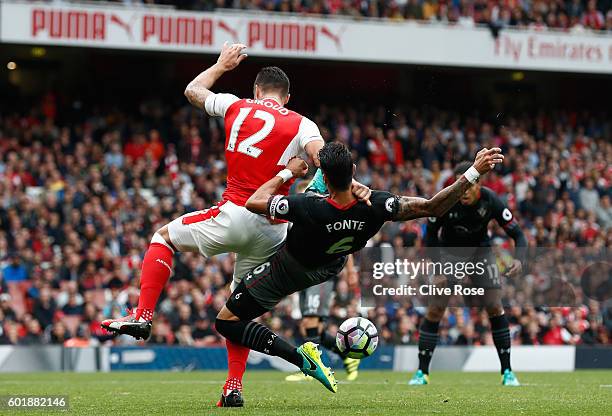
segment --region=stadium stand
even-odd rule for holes
[[[151,235],[158,226],[187,211],[203,209],[220,199],[224,184],[223,131],[219,121],[204,118],[188,107],[174,107],[143,101],[138,117],[111,109],[82,114],[77,104],[47,93],[27,112],[6,111],[0,118],[0,344],[39,344],[94,345],[113,341],[98,325],[104,317],[124,315],[128,307],[137,304],[140,261]],[[381,108],[364,109],[330,105],[312,109],[308,113],[319,125],[325,138],[345,141],[354,151],[358,179],[369,186],[404,194],[430,195],[446,182],[455,163],[471,156],[479,146],[496,144],[504,148],[510,162],[487,179],[485,184],[507,198],[532,245],[562,247],[586,246],[611,248],[612,242],[612,167],[606,161],[612,160],[612,125],[610,115],[568,111],[546,112],[507,117],[502,126],[473,114],[462,114],[433,109],[400,108],[391,113]],[[189,345],[213,345],[222,342],[210,324],[226,298],[233,262],[231,254],[208,259],[187,253],[177,257],[175,273],[159,306],[151,343]],[[594,302],[582,297],[576,306],[541,308],[512,305],[509,310],[514,344],[612,344],[612,304]],[[377,325],[384,343],[416,344],[422,308],[407,302],[384,305],[369,311],[369,318]],[[440,342],[447,345],[491,344],[487,315],[456,307],[443,320]],[[358,275],[344,273],[339,280],[330,325],[334,326],[345,317],[357,314],[359,292]],[[424,221],[386,227],[373,242],[414,246],[422,243]],[[272,329],[290,338],[299,337],[294,318],[299,308],[289,299],[264,318]],[[58,122],[58,114],[72,123]]]
[[[458,24],[470,27],[479,24],[493,25],[497,28],[509,27],[542,29],[549,28],[579,32],[585,30],[612,31],[612,8],[610,0],[592,0],[496,1],[472,0],[439,1],[435,0],[253,0],[185,0],[180,2],[154,1],[158,4],[172,4],[181,9],[212,11],[220,9],[231,9],[323,15],[345,16],[358,19],[366,17],[377,18],[385,18],[397,21],[412,20]]]

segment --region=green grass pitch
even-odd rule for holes
[[[565,373],[518,373],[523,386],[516,388],[505,388],[499,385],[500,375],[491,373],[463,373],[437,372],[432,374],[432,385],[413,387],[407,386],[408,374],[376,371],[362,371],[358,380],[352,383],[342,382],[343,374],[339,375],[340,382],[338,394],[331,394],[316,382],[289,383],[282,380],[286,374],[274,371],[246,372],[244,393],[247,407],[240,409],[218,409],[213,406],[219,396],[224,374],[219,372],[141,372],[83,374],[63,373],[0,374],[0,395],[69,395],[70,409],[66,414],[94,416],[101,415],[220,415],[224,414],[337,416],[350,415],[536,415],[609,415],[612,408],[612,370]],[[0,408],[0,414],[50,414],[50,410],[9,412]]]

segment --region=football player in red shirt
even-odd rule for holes
[[[225,44],[217,63],[198,75],[186,88],[185,95],[191,104],[206,111],[209,115],[224,118],[226,135],[225,152],[227,164],[227,186],[221,202],[207,210],[185,214],[157,230],[143,259],[141,278],[141,289],[138,307],[131,315],[122,318],[104,320],[101,327],[116,333],[147,339],[150,335],[154,310],[158,299],[172,272],[173,255],[176,251],[200,253],[207,257],[230,252],[237,253],[231,290],[235,288],[245,274],[275,253],[286,237],[287,222],[270,220],[264,216],[252,213],[244,207],[247,199],[264,183],[280,174],[285,182],[280,192],[286,195],[293,181],[292,174],[285,167],[291,158],[306,155],[318,166],[317,155],[324,143],[316,123],[303,116],[284,107],[289,99],[289,78],[279,67],[266,67],[259,72],[254,83],[254,99],[241,99],[231,94],[213,93],[210,89],[223,73],[235,69],[246,57],[244,44]],[[231,392],[240,391],[249,348],[227,341],[229,373],[219,405],[241,405],[240,394],[228,398]],[[354,193],[358,198],[368,200],[370,190],[355,182]]]

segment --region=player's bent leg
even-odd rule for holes
[[[308,342],[297,348],[289,343],[266,327],[256,322],[250,321],[234,321],[217,318],[215,325],[218,332],[229,340],[243,345],[253,350],[272,356],[278,356],[300,368],[304,373],[318,380],[333,392],[337,392],[337,384],[330,369],[322,364],[320,353],[315,343]]]
[[[102,320],[101,327],[110,332],[129,335],[137,339],[149,339],[151,332],[153,315],[157,301],[172,272],[172,267],[174,251],[174,247],[170,241],[167,226],[164,226],[154,234],[143,260],[141,274],[141,289],[138,308],[123,318]]]
[[[219,333],[231,341],[267,355],[278,356],[295,365],[307,375],[312,376],[323,384],[332,392],[337,392],[337,383],[330,369],[323,364],[320,358],[320,352],[314,343],[308,342],[297,348],[261,324],[251,321],[269,310],[260,305],[256,299],[250,294],[243,280],[232,294],[227,303],[218,315],[215,326]]]

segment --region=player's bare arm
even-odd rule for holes
[[[306,175],[308,171],[308,164],[302,159],[297,157],[290,160],[284,170],[258,188],[255,192],[247,201],[245,206],[249,211],[260,214],[266,214],[268,211],[268,202],[271,196],[275,195],[284,183],[291,178],[300,178]]]
[[[370,198],[372,193],[371,189],[365,185],[362,184],[353,178],[351,188],[353,195],[360,201],[365,202],[369,206],[371,206]]]
[[[207,97],[213,93],[210,89],[214,84],[223,74],[236,68],[247,56],[244,52],[246,45],[242,44],[232,44],[230,45],[226,42],[223,46],[223,48],[217,62],[212,66],[194,78],[188,85],[184,93],[189,102],[197,108],[204,109],[204,105]]]
[[[304,149],[309,158],[310,158],[316,167],[320,167],[320,162],[318,156],[319,152],[324,145],[324,140],[314,140],[307,143]]]
[[[443,189],[430,199],[415,197],[401,196],[400,201],[399,210],[394,220],[399,221],[405,221],[425,217],[438,217],[442,216],[453,206],[458,202],[463,194],[477,181],[479,176],[483,175],[493,169],[496,164],[503,162],[504,157],[501,153],[501,148],[495,148],[489,149],[485,148],[478,152],[474,163],[472,167],[474,171],[469,170],[451,185]]]

